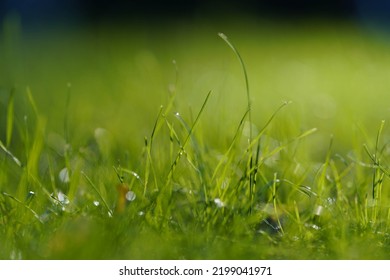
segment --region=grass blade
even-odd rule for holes
[[[240,54],[236,48],[224,33],[218,33],[219,37],[221,37],[233,51],[236,55],[239,61],[242,68],[244,74],[246,90],[247,100],[247,108],[248,114],[249,128],[248,151],[250,152],[249,157],[249,166],[248,170],[252,170],[253,168],[253,156],[252,149],[250,148],[252,141],[253,136],[252,121],[251,106],[251,102],[249,86],[249,81],[246,69],[245,64]],[[254,176],[253,172],[250,172],[248,178],[249,176],[249,182],[250,196],[253,192],[254,185]],[[252,212],[252,205],[250,208],[250,212]],[[249,199],[252,200],[252,198]]]
[[[100,192],[99,191],[96,186],[88,176],[82,171],[81,173],[85,178],[91,186],[95,192],[96,192],[100,199],[103,203],[104,206],[108,212],[108,213],[110,217],[112,216],[113,212],[110,208],[105,200],[102,196]]]
[[[169,170],[168,178],[171,178],[174,168],[178,162],[178,161],[183,153],[187,144],[191,138],[194,130],[199,120],[201,115],[203,112],[206,105],[211,94],[211,91],[209,91],[196,118],[194,122],[194,123],[189,130],[188,134],[180,148],[180,151],[178,152],[176,157],[174,161],[171,165],[170,172]]]
[[[0,139],[0,148],[15,162],[19,167],[23,167],[23,166],[20,160],[13,155],[6,147]]]
[[[32,209],[27,205],[15,197],[7,193],[3,192],[3,196],[7,197],[15,201],[19,204],[21,205],[31,212],[36,219],[41,223],[43,224],[43,222],[40,216]]]
[[[249,129],[249,143],[253,142],[252,141],[252,126],[251,107],[251,102],[249,86],[249,81],[245,65],[243,60],[240,54],[236,48],[224,33],[218,33],[219,37],[221,37],[233,51],[236,55],[241,65],[244,74],[245,82],[246,87],[247,101],[248,119],[250,124]]]
[[[26,91],[28,99],[36,116],[40,115],[38,114],[38,110],[35,102],[30,89],[31,88],[27,87]]]

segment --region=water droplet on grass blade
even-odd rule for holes
[[[132,171],[131,173],[133,176],[139,180],[140,178],[140,176],[136,173]]]
[[[215,197],[214,202],[218,208],[222,208],[225,207],[225,203],[222,201],[220,200],[222,199],[216,198]]]
[[[93,203],[97,208],[100,204],[99,201],[94,201]]]
[[[136,194],[132,191],[128,191],[126,194],[126,200],[129,201],[134,201],[136,198]]]
[[[321,227],[315,224],[309,223],[305,223],[305,227],[313,229],[319,231],[317,230],[321,230]]]
[[[336,202],[336,198],[334,197],[328,197],[326,200],[327,206],[331,206],[335,204]]]
[[[66,167],[62,169],[59,173],[59,178],[61,182],[65,183],[69,183],[70,181],[69,171]]]
[[[31,203],[31,202],[35,196],[35,192],[31,191],[30,190],[26,197],[26,200],[25,201],[27,205]]]
[[[68,198],[64,193],[60,192],[59,192],[57,196],[58,200],[61,204],[65,204],[66,205],[70,203],[69,199]]]
[[[133,201],[136,199],[136,195],[133,191],[129,190],[129,186],[127,184],[123,183],[117,185],[118,197],[116,208],[116,212],[119,213],[123,213],[125,210],[127,203]]]
[[[314,213],[313,214],[317,216],[321,216],[321,213],[322,215],[324,209],[323,206],[319,205],[318,204],[314,210]]]
[[[320,230],[321,228],[321,227],[315,224],[314,224],[310,227],[316,230]]]

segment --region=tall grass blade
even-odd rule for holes
[[[246,68],[243,60],[240,54],[236,48],[224,33],[218,33],[219,37],[221,37],[233,51],[236,55],[241,65],[244,74],[246,89],[247,101],[248,119],[250,124],[249,129],[249,143],[253,142],[252,141],[252,125],[251,106],[251,102],[249,86],[249,81]]]
[[[147,139],[145,136],[145,140],[146,156],[147,158],[145,162],[145,173],[144,178],[145,176],[144,185],[144,196],[146,195],[147,189],[149,182],[150,173],[152,173],[154,179],[155,185],[156,187],[157,185],[157,176],[155,170],[153,161],[152,152],[153,143],[157,130],[158,126],[161,122],[164,107],[162,106],[161,106],[157,117],[154,124],[150,138],[150,141],[147,141]]]
[[[247,106],[249,126],[248,150],[250,153],[249,163],[249,167],[248,170],[252,170],[253,168],[253,155],[252,150],[249,146],[251,145],[253,136],[252,121],[251,106],[251,101],[249,85],[249,81],[245,64],[240,54],[236,48],[224,33],[218,33],[219,37],[223,39],[227,45],[231,48],[236,55],[239,61],[242,68],[244,74],[246,90],[247,100]],[[250,172],[248,178],[249,182],[250,196],[253,192],[254,175],[253,172]],[[252,204],[250,207],[250,212],[252,212]],[[252,200],[252,198],[249,199]]]

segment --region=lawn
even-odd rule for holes
[[[0,259],[387,259],[389,255],[390,200],[389,195],[390,156],[388,119],[390,106],[390,61],[388,38],[353,22],[276,22],[256,19],[175,21],[160,23],[105,24],[39,29],[22,27],[18,19],[12,17],[4,22],[0,48]]]

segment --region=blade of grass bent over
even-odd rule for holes
[[[247,73],[245,65],[242,58],[240,54],[236,48],[230,41],[227,36],[223,33],[218,33],[219,37],[221,37],[226,43],[233,51],[236,55],[241,65],[244,75],[246,88],[247,100],[247,108],[248,114],[249,128],[248,151],[250,151],[249,160],[249,166],[248,170],[252,170],[253,168],[253,154],[250,148],[252,141],[253,134],[252,129],[251,103],[250,93],[249,86],[249,82]],[[249,182],[250,196],[253,194],[253,189],[256,175],[252,172],[249,173],[249,179],[248,177]],[[250,213],[252,210],[252,204],[250,207]],[[250,197],[250,201],[253,199]]]

